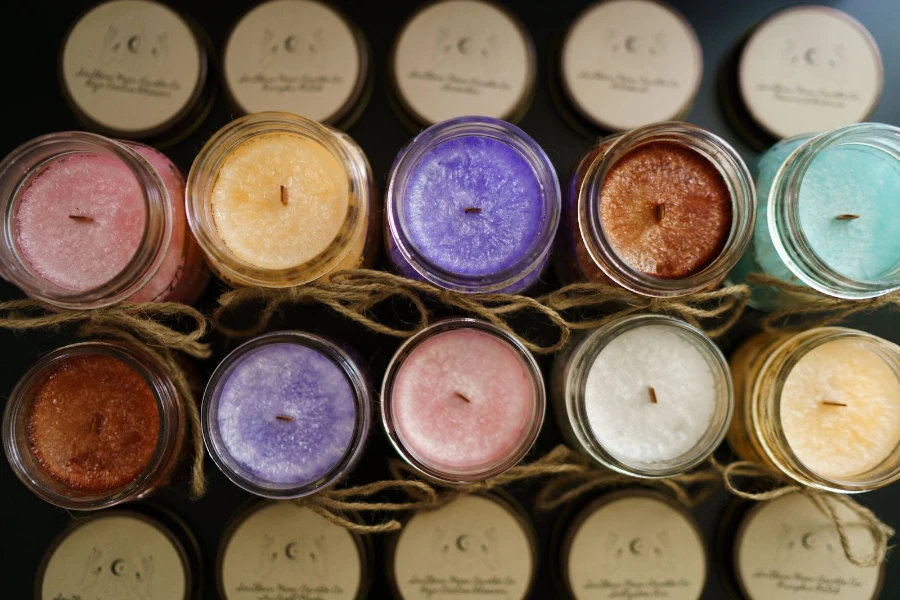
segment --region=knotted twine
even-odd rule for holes
[[[0,328],[21,331],[41,329],[57,329],[66,325],[83,325],[91,327],[116,328],[132,333],[145,344],[153,347],[180,351],[199,359],[208,358],[211,353],[209,345],[200,341],[208,329],[207,320],[201,312],[185,304],[168,302],[156,303],[139,303],[121,302],[111,306],[84,310],[64,309],[31,299],[0,302]],[[166,325],[163,321],[190,321],[190,328],[184,333]]]
[[[537,298],[511,294],[467,294],[443,289],[427,282],[413,280],[386,272],[362,269],[337,272],[325,280],[283,289],[241,288],[227,292],[219,298],[219,306],[212,315],[213,325],[226,336],[247,337],[262,333],[280,309],[289,304],[319,303],[375,332],[401,338],[411,337],[429,325],[431,314],[425,300],[476,316],[519,338],[528,349],[539,354],[553,353],[566,345],[573,331],[598,327],[610,319],[625,314],[648,311],[678,316],[713,336],[721,335],[737,322],[749,297],[749,286],[739,285],[677,298],[654,298],[642,296],[616,286],[596,283],[573,284]],[[416,322],[406,328],[397,328],[379,321],[373,312],[375,306],[393,298],[407,301],[417,314]],[[529,313],[546,319],[558,332],[557,342],[547,345],[532,341],[511,323],[512,317]],[[225,322],[252,303],[263,303],[254,323],[244,329],[230,326]],[[612,315],[593,317],[582,312],[587,309],[598,309],[609,305],[625,305],[623,309]],[[725,319],[715,327],[705,328],[703,320]],[[575,313],[567,319],[564,313]]]
[[[888,543],[895,532],[891,527],[879,520],[871,510],[857,503],[847,495],[827,492],[789,482],[755,463],[747,461],[737,461],[724,466],[711,458],[712,465],[720,473],[727,491],[741,498],[754,501],[762,501],[773,500],[792,493],[800,493],[810,499],[813,503],[835,526],[845,555],[852,564],[863,568],[878,567],[884,560],[889,547]],[[849,524],[837,513],[837,506],[842,506],[850,510],[871,533],[875,547],[871,555],[859,556],[851,546],[848,533]],[[755,492],[742,490],[735,479],[742,478],[769,483],[773,488],[767,491]]]
[[[766,315],[761,322],[762,326],[766,331],[782,333],[832,325],[840,322],[857,313],[874,311],[886,307],[895,308],[900,307],[900,290],[873,298],[863,299],[844,299],[828,296],[806,286],[788,283],[773,277],[757,273],[750,273],[747,279],[748,283],[774,288],[778,293],[791,298],[790,305]]]

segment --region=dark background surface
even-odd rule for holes
[[[79,128],[60,92],[56,77],[57,53],[65,31],[77,16],[93,4],[89,1],[16,0],[4,2],[0,20],[0,56],[5,58],[2,90],[4,121],[0,135],[0,155],[35,135]],[[400,24],[419,4],[411,0],[337,2],[368,36],[375,58],[375,91],[360,120],[349,131],[369,156],[377,181],[382,182],[396,153],[412,134],[392,111],[387,95],[386,56]],[[555,42],[586,2],[557,0],[507,3],[532,34],[538,54],[539,69],[535,101],[519,125],[547,150],[563,181],[592,141],[568,126],[551,98],[547,76]],[[688,121],[711,130],[731,142],[749,162],[756,153],[740,139],[721,111],[717,93],[718,69],[727,50],[749,26],[776,9],[792,3],[775,0],[744,2],[717,0],[679,0],[674,2],[696,29],[702,44],[706,66],[702,86]],[[0,518],[0,598],[15,600],[31,598],[35,569],[46,547],[71,518],[67,513],[35,498],[17,480],[4,459],[0,464],[3,514]],[[212,576],[220,535],[229,517],[250,496],[233,485],[207,460],[210,488],[206,497],[196,502],[187,500],[186,474],[154,498],[184,519],[200,540],[208,579],[203,599],[217,598]],[[824,2],[850,13],[868,27],[880,46],[885,65],[883,100],[871,120],[900,125],[900,1]],[[352,344],[369,362],[376,382],[399,341],[370,333],[319,307],[292,311],[279,325],[322,334]],[[42,354],[73,340],[56,335],[40,333],[19,335],[0,330],[0,393],[4,399],[22,373]],[[203,26],[217,49],[221,49],[229,28],[253,3],[209,0],[173,1],[169,3]],[[559,515],[533,513],[533,489],[519,488],[512,490],[534,517],[540,538],[541,564],[533,599],[563,597],[552,585],[550,536]],[[211,115],[191,137],[166,151],[186,173],[202,142],[236,114],[220,92]],[[385,437],[377,427],[363,462],[351,478],[349,484],[387,478],[386,459],[393,454]],[[729,500],[721,490],[693,511],[709,543],[711,557],[720,553],[712,542]],[[900,484],[858,498],[891,526],[900,527]],[[900,343],[898,317],[885,313],[861,316],[847,324]],[[731,597],[714,559],[703,599],[722,599]],[[380,539],[375,539],[376,557],[372,598],[388,598]],[[721,344],[726,354],[755,329],[754,316],[750,314]],[[535,452],[544,453],[560,441],[553,418],[548,418]],[[900,570],[889,563],[882,598],[900,598]],[[238,345],[214,336],[216,351],[213,358],[197,366],[207,375],[227,351]],[[225,286],[213,281],[201,303],[209,310]],[[22,296],[14,287],[0,281],[0,299]],[[539,359],[546,372],[550,359]],[[556,286],[551,274],[545,284]]]

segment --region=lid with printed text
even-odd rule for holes
[[[609,131],[623,131],[659,121],[680,120],[689,111],[701,83],[703,67],[702,51],[695,32],[682,15],[666,4],[655,0],[603,0],[591,6],[579,15],[566,34],[561,48],[559,72],[562,88],[570,103],[580,115],[594,126]]]
[[[668,496],[649,490],[633,489],[609,493],[591,503],[578,513],[566,530],[560,551],[560,573],[569,595],[576,600],[597,600],[611,598],[665,598],[669,600],[698,600],[702,595],[707,576],[707,554],[702,535],[690,514]]]
[[[767,134],[778,139],[805,133],[825,131],[867,119],[875,109],[881,96],[883,84],[883,66],[879,49],[868,30],[849,15],[830,7],[814,5],[802,5],[788,8],[777,12],[758,24],[749,34],[738,59],[737,83],[742,102],[751,119]]]
[[[534,90],[536,59],[531,39],[523,27],[509,12],[495,4],[481,0],[443,0],[431,3],[412,15],[397,35],[391,60],[391,73],[393,89],[402,108],[420,125],[429,125],[455,117],[476,115],[497,118],[513,122],[520,120],[527,108]]]
[[[737,581],[743,595],[749,600],[791,600],[827,597],[836,600],[873,600],[879,596],[884,576],[884,563],[879,567],[860,567],[851,563],[845,554],[834,522],[822,512],[810,498],[799,492],[755,505],[741,522],[735,537],[733,564]],[[840,504],[833,504],[837,514],[844,522],[851,549],[859,556],[872,554],[874,543],[870,531],[850,509]]]
[[[528,596],[535,576],[537,551],[534,534],[521,509],[498,495],[481,494],[463,496],[437,509],[415,513],[399,533],[389,538],[387,552],[388,576],[396,597],[402,600],[449,600],[463,597],[474,600],[496,599],[522,600]]]
[[[161,522],[143,513],[126,510],[113,510],[71,525],[50,547],[38,572],[35,596],[37,600],[53,600],[76,598],[95,600],[151,600],[159,597],[168,600],[193,600],[198,592],[198,578],[192,571],[192,563],[196,569],[200,560],[192,561],[175,532]]]
[[[295,598],[327,598],[331,600],[360,600],[366,597],[371,576],[368,548],[359,534],[333,524],[309,509],[290,502],[256,502],[235,517],[223,537],[218,558],[217,577],[220,596],[224,600],[258,600],[279,595]]]
[[[258,5],[243,16],[234,27],[226,43],[223,58],[224,78],[229,95],[236,107],[245,113],[271,111],[290,112],[325,124],[345,126],[361,112],[371,73],[368,47],[362,33],[331,5],[315,0],[271,0]]]
[[[60,70],[62,87],[73,109],[88,128],[121,138],[148,140],[169,134],[184,136],[199,124],[211,105],[211,96],[206,85],[208,66],[207,52],[187,22],[170,8],[152,0],[113,0],[98,5],[88,11],[72,26],[62,48]]]

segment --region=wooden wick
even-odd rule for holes
[[[660,223],[664,218],[666,213],[665,204],[657,204],[654,208],[654,216],[655,222]]]
[[[841,214],[835,217],[836,220],[844,221],[848,221],[853,220],[860,218],[860,216],[855,214]]]
[[[285,415],[276,415],[275,419],[287,422],[291,422],[295,419],[293,417]]]
[[[464,212],[467,214],[480,214],[482,211],[482,209],[477,207],[466,207]]]
[[[656,393],[654,388],[653,387],[649,387],[648,389],[651,402],[655,404],[659,402],[658,401]]]
[[[94,219],[88,216],[80,215],[69,215],[70,219],[77,222],[88,223],[93,223]]]
[[[846,407],[849,405],[848,404],[839,402],[829,401],[822,401],[822,404],[825,405],[831,406]]]
[[[471,400],[464,395],[458,392],[454,392],[455,395],[461,399],[468,403],[471,403]]]
[[[288,205],[288,196],[286,187],[282,185],[281,187],[280,185],[280,193],[281,203],[286,206]]]
[[[105,421],[103,414],[96,413],[92,419],[90,425],[90,433],[94,434],[98,434],[101,430]]]

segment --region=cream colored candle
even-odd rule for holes
[[[237,146],[224,158],[215,178],[210,197],[212,215],[218,234],[226,246],[243,261],[264,269],[286,269],[303,264],[319,255],[334,242],[346,220],[350,202],[346,171],[334,155],[316,141],[291,133],[269,133],[253,137]]]
[[[806,353],[790,371],[785,381],[780,402],[781,419],[784,435],[792,450],[808,469],[830,479],[853,478],[877,466],[890,456],[900,443],[900,383],[896,374],[882,357],[858,342],[850,339],[838,339],[823,344]]]

